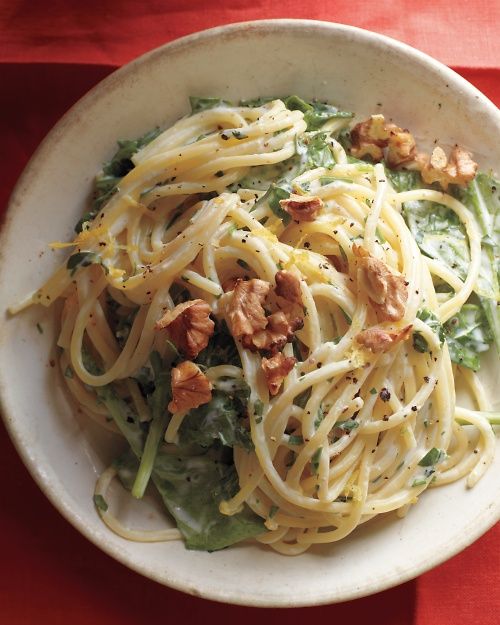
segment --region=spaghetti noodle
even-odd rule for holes
[[[182,488],[159,468],[159,454],[192,465],[230,447],[237,478],[232,490],[213,495],[221,523],[246,511],[249,530],[242,538],[253,536],[283,554],[299,554],[312,545],[340,540],[371,517],[394,510],[403,515],[426,489],[466,477],[471,487],[492,463],[495,437],[490,421],[492,407],[472,370],[453,364],[441,330],[476,293],[482,260],[480,224],[458,198],[431,187],[400,191],[383,164],[353,159],[339,140],[350,119],[345,115],[324,115],[314,129],[303,110],[292,110],[281,99],[250,105],[233,106],[222,102],[182,119],[136,152],[125,174],[70,244],[72,255],[41,288],[21,305],[63,303],[59,336],[60,366],[70,392],[86,415],[124,435],[131,446],[135,475],[127,475],[133,494],[140,497],[151,478],[172,512]],[[465,276],[437,258],[423,252],[405,218],[405,206],[429,202],[449,211],[463,232],[468,259]],[[212,401],[233,401],[236,387],[242,393],[231,414],[231,441],[226,431],[214,434],[209,444],[187,431],[194,424],[202,430],[208,404],[214,421],[229,413],[206,401],[172,412],[166,408],[175,391],[170,375],[181,362],[193,362],[210,389]],[[159,321],[177,306],[200,300],[207,304],[215,334],[206,331],[205,346],[189,357],[169,326],[159,328]],[[124,528],[105,503],[108,485],[117,472],[128,483],[120,462],[100,477],[96,490],[99,513],[112,530],[131,540],[166,540],[186,537],[186,521],[176,517],[180,529],[151,533]],[[235,307],[242,287],[259,286],[267,292],[259,299],[260,331],[237,331]],[[455,383],[457,376],[465,377],[478,410],[456,406]],[[277,345],[268,341],[275,320],[288,328]],[[266,367],[290,363],[272,387]],[[242,303],[237,312],[246,323],[251,314]],[[292,298],[278,280],[296,289]],[[226,546],[223,539],[206,548]],[[201,547],[192,537],[187,546]],[[203,358],[210,349],[216,359]]]

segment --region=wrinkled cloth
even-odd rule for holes
[[[0,132],[3,150],[0,207],[4,207],[16,180],[40,141],[60,116],[84,93],[121,64],[150,49],[185,34],[224,23],[272,17],[304,17],[351,24],[386,34],[411,44],[454,68],[499,106],[500,102],[500,2],[483,0],[460,4],[444,0],[422,1],[417,5],[409,0],[353,1],[348,3],[283,1],[275,3],[222,0],[209,9],[203,0],[185,1],[89,0],[85,3],[61,0],[46,3],[23,0],[0,0]],[[183,622],[187,613],[190,621],[216,625],[234,619],[243,625],[256,622],[301,625],[305,619],[327,619],[354,624],[366,621],[374,625],[498,625],[500,610],[500,529],[498,525],[462,553],[415,580],[370,597],[336,605],[283,610],[245,608],[218,604],[167,589],[123,567],[87,541],[58,514],[34,483],[18,457],[4,429],[0,425],[0,474],[4,477],[0,521],[1,564],[0,621],[11,625],[46,624],[55,625],[122,625]]]

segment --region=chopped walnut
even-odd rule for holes
[[[472,154],[456,145],[451,152],[448,159],[443,149],[438,146],[434,148],[430,158],[426,155],[419,155],[419,163],[422,167],[421,172],[423,180],[429,184],[438,182],[444,190],[447,190],[449,184],[465,185],[475,177],[478,166],[472,159]]]
[[[412,325],[410,324],[398,332],[394,333],[389,332],[380,327],[373,327],[363,331],[356,336],[357,342],[373,352],[383,352],[390,349],[399,342],[407,340],[411,333]]]
[[[294,318],[290,320],[283,311],[272,313],[267,319],[267,325],[265,329],[258,331],[251,335],[247,335],[243,336],[242,343],[244,347],[253,351],[257,350],[261,350],[273,353],[273,354],[281,350],[285,344],[291,341],[295,331],[303,327],[303,319],[299,317]]]
[[[314,196],[304,196],[295,194],[291,194],[289,198],[287,199],[280,200],[280,205],[295,221],[314,221],[318,213],[323,206],[321,198]]]
[[[210,401],[212,397],[211,392],[211,384],[207,377],[204,375],[197,365],[190,361],[184,361],[172,369],[172,400],[168,405],[168,410],[172,413],[185,412],[197,407]]]
[[[211,310],[209,305],[204,300],[196,299],[178,305],[172,310],[166,312],[160,320],[156,323],[155,328],[160,329],[167,328],[168,335],[179,351],[189,358],[195,358],[207,345],[210,338],[213,335],[215,323],[209,317]]]
[[[233,290],[233,294],[229,303],[227,312],[230,330],[234,337],[240,338],[246,335],[252,335],[256,332],[267,327],[267,320],[263,306],[266,297],[270,289],[270,284],[260,279],[252,279],[246,281],[240,280],[236,282]]]
[[[261,365],[265,375],[270,394],[274,396],[278,393],[284,379],[293,368],[296,362],[296,359],[292,357],[286,357],[281,353],[277,353],[271,359],[263,358]]]
[[[276,283],[276,287],[275,291],[278,296],[282,297],[291,303],[295,304],[302,305],[300,281],[294,274],[288,271],[278,271],[275,276]]]
[[[383,262],[377,259],[370,254],[363,248],[354,244],[353,247],[353,253],[359,259],[358,263],[362,270],[365,284],[370,301],[380,320],[398,321],[403,318],[405,311],[405,307],[408,295],[406,282],[403,276],[394,272]]]
[[[403,129],[392,123],[387,123],[383,115],[373,115],[367,120],[356,125],[351,132],[351,139],[352,143],[351,154],[359,158],[369,155],[375,161],[383,160],[384,154],[383,148],[387,148],[386,160],[389,167],[394,168],[414,160],[416,155],[416,143],[409,130]]]
[[[336,270],[341,273],[347,273],[348,269],[348,263],[343,257],[334,255],[327,255],[326,257]]]
[[[408,130],[404,129],[404,130],[393,124],[388,124],[387,127],[389,131],[390,135],[386,157],[387,167],[394,168],[410,162],[414,160],[416,155],[416,143],[414,138]]]
[[[231,291],[233,291],[237,283],[241,278],[232,276],[226,279],[221,285],[224,292],[225,293]]]

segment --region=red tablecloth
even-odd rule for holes
[[[242,0],[221,0],[209,9],[203,0],[148,0],[52,1],[0,0],[0,142],[2,146],[2,183],[0,187],[0,208],[4,206],[14,183],[38,143],[63,112],[86,91],[116,67],[147,50],[182,35],[219,24],[270,17],[305,17],[351,24],[387,34],[416,46],[456,69],[500,105],[500,0],[473,0],[465,4],[443,0],[426,1],[398,0],[331,2],[324,0],[284,0],[269,6],[262,0],[250,5]],[[221,605],[184,595],[151,582],[122,567],[80,536],[50,505],[27,474],[2,427],[0,431],[0,474],[2,478],[2,506],[0,514],[0,624],[121,625],[147,623],[202,620],[208,625],[238,619],[241,624],[272,621],[301,624],[304,619],[328,619],[355,624],[369,618],[372,625],[497,625],[500,619],[500,530],[497,526],[460,555],[414,581],[374,596],[343,604],[298,610],[258,610]]]

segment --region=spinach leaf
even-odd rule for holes
[[[113,333],[115,336],[117,342],[121,349],[124,348],[133,325],[135,317],[139,311],[139,308],[134,308],[127,314],[116,314],[114,321]]]
[[[104,512],[108,511],[108,505],[106,501],[102,495],[98,494],[93,496],[93,500],[96,507]]]
[[[398,170],[394,170],[386,168],[386,175],[396,192],[402,192],[410,190],[417,189],[424,187],[420,172],[416,171]]]
[[[158,352],[153,352],[150,357],[150,361],[154,372],[154,382],[155,386],[152,394],[148,396],[148,402],[151,412],[152,419],[149,425],[149,430],[146,439],[137,474],[136,479],[132,488],[133,497],[142,498],[150,478],[160,442],[163,437],[170,418],[170,414],[166,407],[171,396],[171,369],[170,365],[166,366],[163,362]]]
[[[445,206],[430,201],[411,201],[404,203],[403,208],[404,218],[422,253],[427,256],[438,260],[458,274],[460,278],[465,279],[470,262],[468,243],[465,231],[456,214]]]
[[[307,131],[314,131],[319,129],[328,121],[335,118],[340,118],[349,119],[353,117],[352,113],[340,110],[336,107],[329,104],[317,102],[307,102],[295,95],[291,95],[284,99],[285,106],[290,110],[301,110],[304,114],[304,120],[307,124]]]
[[[457,188],[456,193],[461,201],[474,212],[482,232],[482,259],[477,292],[482,298],[481,302],[499,354],[500,354],[500,311],[497,304],[500,298],[500,182],[484,173],[479,173],[464,191]]]
[[[441,344],[445,341],[445,335],[443,327],[439,320],[432,311],[424,308],[419,310],[417,313],[417,318],[421,320],[429,326],[437,336]],[[418,332],[413,332],[413,346],[416,351],[424,353],[429,351],[429,346],[426,339]]]
[[[143,450],[145,437],[137,416],[128,403],[118,395],[112,385],[106,385],[95,389],[97,396],[106,407],[122,435],[124,436],[136,456],[140,458]]]
[[[320,462],[321,455],[322,451],[322,447],[318,447],[314,453],[311,458],[311,468],[314,475],[318,474]]]
[[[191,109],[191,114],[193,114],[206,110],[221,106],[228,103],[220,98],[204,97],[198,97],[192,96],[189,98]]]
[[[179,438],[181,446],[194,444],[206,448],[211,447],[217,439],[224,445],[229,447],[240,446],[248,450],[253,448],[250,433],[243,425],[243,419],[246,415],[246,403],[239,398],[237,392],[233,395],[217,390],[212,393],[212,398],[210,402],[190,411],[185,417],[179,430]],[[245,384],[248,391],[245,396],[249,396],[249,387]]]
[[[86,267],[92,264],[100,264],[104,268],[106,275],[109,271],[108,268],[103,263],[101,256],[93,252],[85,251],[87,252],[78,252],[71,255],[67,260],[66,267],[70,273],[71,277],[75,274],[77,270],[83,267]]]
[[[350,432],[355,429],[359,427],[359,424],[356,420],[352,419],[347,419],[349,420],[338,422],[335,425],[335,426],[347,432]]]
[[[484,311],[480,305],[472,304],[469,303],[464,305],[458,314],[448,320],[444,325],[444,330],[450,353],[451,360],[456,363],[476,371],[480,368],[479,353],[488,350],[489,345],[493,338],[489,329]]]
[[[264,105],[272,101],[278,99],[275,97],[260,97],[252,99],[246,99],[240,100],[239,105],[243,107],[256,108]]]
[[[101,208],[105,205],[117,189],[118,184],[125,175],[134,168],[134,164],[131,159],[134,154],[157,137],[161,132],[160,128],[155,128],[138,138],[133,140],[119,140],[118,143],[119,148],[110,161],[104,163],[102,173],[96,177],[95,184],[94,198],[92,204],[92,210],[83,217],[74,228],[77,232],[81,231],[85,222],[93,219]]]
[[[312,135],[304,135],[296,139],[296,152],[299,158],[300,163],[299,172],[301,173],[307,169],[311,169],[319,167],[331,168],[335,165],[335,161],[330,143],[328,141],[328,134],[320,132]]]
[[[242,511],[232,516],[222,515],[219,510],[219,502],[236,494],[238,487],[238,479],[234,465],[227,465],[211,455],[194,456],[171,455],[160,449],[156,459],[152,479],[161,496],[166,507],[175,519],[178,527],[183,535],[188,549],[214,551],[257,535],[265,531],[262,519],[258,517],[245,505]],[[138,462],[130,451],[115,461],[114,465],[125,487],[130,489],[135,477]]]
[[[274,214],[281,219],[286,226],[291,221],[291,217],[281,206],[279,202],[283,199],[287,199],[291,194],[288,190],[273,183],[272,183],[266,192],[255,204],[252,210],[253,210],[262,205],[267,203]]]
[[[312,391],[312,387],[308,387],[301,393],[294,398],[293,403],[303,409],[304,409],[306,405],[310,398]]]
[[[210,339],[206,348],[200,352],[196,360],[197,364],[208,368],[224,364],[230,364],[241,368],[241,362],[235,341],[229,331],[225,321],[220,321],[216,319],[214,333]]]
[[[446,451],[436,448],[432,448],[418,463],[419,466],[427,467],[436,465],[443,460],[446,456]]]

